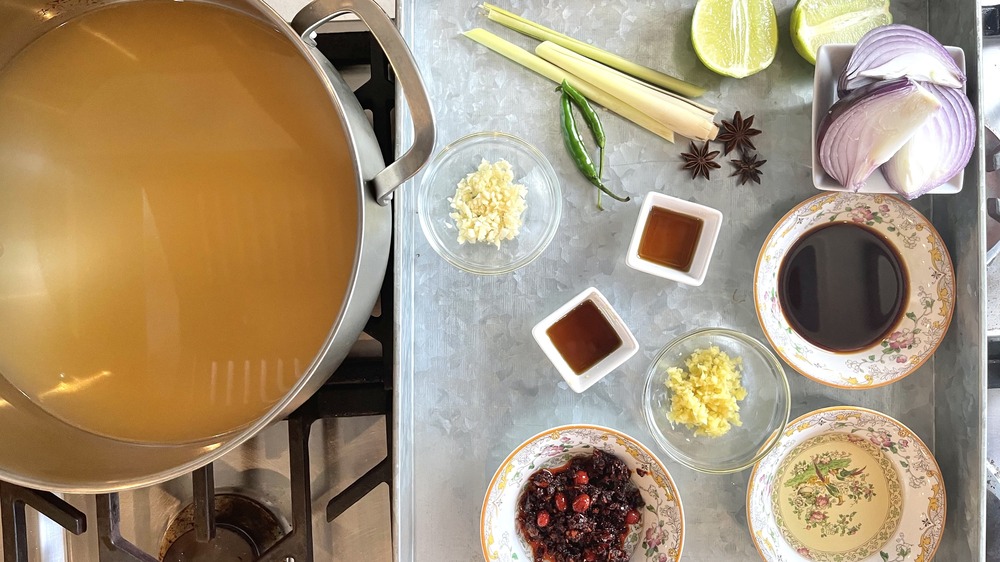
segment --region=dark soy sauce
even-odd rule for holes
[[[781,264],[778,279],[778,294],[783,311],[792,328],[808,341],[819,347],[836,352],[848,352],[866,348],[882,340],[895,326],[908,299],[908,284],[902,262],[894,248],[877,233],[867,227],[853,223],[833,223],[815,228],[802,236],[791,248]]]

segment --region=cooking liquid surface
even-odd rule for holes
[[[863,349],[882,340],[895,325],[908,299],[908,287],[902,263],[894,249],[876,233],[865,227],[851,223],[836,223],[818,227],[806,233],[791,248],[781,264],[778,293],[782,308],[791,326],[806,340],[827,350],[843,352]]]
[[[661,265],[685,272],[690,270],[704,222],[702,219],[659,207],[652,206],[648,218],[640,239],[638,253],[641,258]]]
[[[619,335],[594,302],[590,300],[585,300],[547,329],[546,333],[560,354],[575,373],[579,375],[585,372],[620,347],[623,342]]]
[[[0,373],[49,413],[89,431],[121,439],[148,442],[183,442],[203,439],[244,426],[258,418],[287,393],[317,355],[339,313],[353,266],[358,225],[355,178],[340,120],[319,78],[289,40],[274,29],[234,11],[202,3],[143,0],[88,12],[37,39],[0,71]]]

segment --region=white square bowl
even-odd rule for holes
[[[854,44],[829,44],[819,47],[814,75],[814,95],[812,111],[812,175],[814,186],[820,190],[846,192],[850,190],[839,183],[823,169],[819,159],[817,141],[817,134],[821,122],[837,99],[837,85],[839,76],[847,64],[854,50]],[[885,180],[880,170],[875,170],[858,192],[865,193],[896,193]],[[930,194],[953,194],[962,191],[964,168],[944,184],[928,192]],[[964,74],[966,68],[964,51],[957,47],[945,46],[947,50]]]
[[[639,213],[625,260],[626,264],[633,269],[689,285],[700,286],[705,279],[722,224],[723,214],[716,209],[656,192],[649,192],[644,200]],[[639,245],[651,211],[654,206],[701,219],[703,224],[690,269],[686,272],[664,266],[639,257]]]
[[[603,295],[595,287],[590,287],[579,294],[534,326],[531,333],[538,344],[572,390],[578,393],[583,392],[624,363],[638,351],[638,342],[622,319]],[[547,334],[547,329],[564,317],[577,306],[587,300],[592,301],[617,333],[622,343],[617,349],[582,374],[577,375],[564,359]]]

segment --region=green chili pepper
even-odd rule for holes
[[[603,177],[603,172],[604,157],[606,142],[606,138],[603,126],[598,115],[589,102],[581,93],[564,79],[558,89],[569,95],[570,99],[579,109],[599,149],[599,160],[598,177]]]
[[[604,193],[621,202],[626,202],[630,200],[628,196],[623,197],[615,194],[609,190],[603,185],[592,160],[587,151],[575,122],[570,97],[564,92],[561,96],[561,119],[562,131],[565,144],[577,167],[589,181]]]

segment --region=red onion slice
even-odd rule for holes
[[[820,125],[817,142],[820,161],[823,169],[842,185],[853,191],[858,191],[874,171],[894,155],[941,105],[938,97],[908,77],[876,83],[855,90],[832,106]]]
[[[922,82],[927,82],[954,88],[962,88],[967,78],[942,44],[926,32],[910,26],[899,24],[892,24],[873,29],[865,34],[857,44],[849,61],[838,80],[838,91],[841,96],[859,87],[882,80],[906,77]]]
[[[888,184],[904,198],[913,199],[941,185],[954,176],[969,163],[975,143],[976,127],[974,110],[966,95],[960,90],[927,84],[926,88],[941,101],[941,109],[933,114],[913,135],[882,167],[882,172]]]

